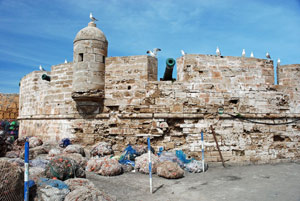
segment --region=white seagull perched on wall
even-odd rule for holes
[[[217,56],[221,56],[221,53],[219,47],[217,45],[216,54]]]
[[[280,58],[278,58],[277,63],[278,67],[279,66],[281,61]]]
[[[242,57],[245,57],[246,53],[245,54],[245,49],[243,49],[242,52]]]
[[[97,19],[93,17],[92,13],[90,13],[90,19],[94,22],[95,21],[99,21]]]
[[[154,48],[153,51],[149,50],[146,52],[148,54],[153,57],[156,57],[157,56],[157,52],[162,50],[159,48]]]
[[[270,55],[267,51],[266,56],[266,58],[271,59]]]
[[[39,67],[40,71],[47,71],[40,65]]]
[[[64,62],[64,63],[68,63],[66,58]]]
[[[181,50],[182,57],[183,56],[185,56],[187,54],[183,51],[185,50]]]
[[[250,57],[253,58],[254,58],[254,56],[253,52],[251,52]]]

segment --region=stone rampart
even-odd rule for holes
[[[72,63],[53,66],[51,72],[46,73],[52,78],[50,82],[41,79],[41,75],[45,72],[34,72],[24,77],[21,82],[20,99],[20,134],[25,136],[36,135],[48,140],[57,141],[65,137],[69,137],[83,144],[92,144],[98,141],[107,141],[111,142],[116,153],[120,152],[129,144],[141,144],[146,143],[146,136],[151,136],[153,146],[157,148],[163,146],[165,150],[182,149],[189,155],[199,159],[201,155],[201,131],[204,131],[205,151],[207,161],[220,161],[210,128],[211,124],[215,128],[219,144],[226,161],[238,163],[260,163],[299,159],[299,148],[300,130],[298,123],[300,116],[299,99],[295,99],[295,94],[289,86],[279,85],[273,86],[272,61],[249,58],[245,59],[228,57],[218,58],[214,56],[206,56],[210,59],[208,67],[204,65],[204,59],[200,64],[199,58],[207,58],[202,55],[188,55],[187,58],[178,58],[178,68],[187,66],[191,64],[191,71],[181,72],[187,76],[178,77],[178,81],[157,81],[157,61],[154,57],[144,56],[116,57],[106,58],[105,91],[104,107],[102,113],[90,115],[85,115],[79,112],[74,101],[71,96],[72,84]],[[185,65],[181,64],[184,59]]]

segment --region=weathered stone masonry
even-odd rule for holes
[[[69,137],[83,144],[92,144],[98,141],[110,141],[113,145],[113,149],[117,152],[122,151],[128,143],[135,144],[146,143],[146,135],[151,135],[153,147],[163,146],[165,150],[176,149],[182,149],[189,155],[197,158],[201,157],[201,141],[200,133],[203,129],[206,150],[205,152],[207,161],[220,161],[209,126],[214,125],[223,156],[227,161],[241,163],[250,163],[276,162],[284,160],[295,160],[300,158],[299,146],[300,128],[298,120],[300,116],[299,77],[300,65],[280,66],[278,70],[278,79],[279,85],[274,85],[273,61],[263,59],[205,55],[188,54],[177,59],[177,81],[157,81],[157,59],[149,56],[107,57],[107,41],[103,33],[90,22],[88,26],[79,32],[74,41],[74,62],[52,66],[51,71],[46,73],[52,78],[50,82],[41,79],[43,72],[35,71],[27,75],[21,80],[20,95],[20,134],[24,136],[36,135],[49,140],[56,141],[65,137]],[[221,108],[225,111],[222,115],[218,113]]]
[[[1,94],[0,92],[0,120],[7,119],[16,119],[18,116],[19,98],[18,94]]]

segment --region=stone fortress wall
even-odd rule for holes
[[[57,141],[63,138],[68,137],[83,144],[92,144],[98,141],[107,141],[112,143],[116,153],[122,151],[128,143],[133,144],[139,144],[146,143],[146,136],[151,135],[152,146],[156,149],[161,146],[166,150],[181,149],[190,156],[197,158],[201,158],[201,131],[204,131],[206,161],[220,161],[210,128],[211,124],[215,129],[219,144],[225,161],[240,163],[255,163],[276,162],[284,160],[295,160],[300,158],[300,126],[298,121],[300,117],[299,76],[300,65],[278,66],[278,77],[279,85],[274,85],[273,61],[264,59],[194,54],[188,54],[177,59],[177,81],[157,81],[157,59],[146,55],[122,57],[106,57],[105,46],[107,42],[104,35],[99,36],[96,42],[103,41],[99,46],[100,51],[95,47],[89,48],[90,43],[85,42],[90,39],[82,37],[82,31],[76,37],[75,41],[85,40],[81,45],[77,43],[73,62],[52,66],[50,72],[35,71],[27,75],[21,80],[20,93],[20,135],[25,136],[39,136],[45,140]],[[81,74],[73,70],[84,72],[80,76],[88,75],[101,76],[100,82],[95,84],[97,79],[93,76],[92,88],[88,90],[89,79],[81,79],[86,89],[79,89],[81,85],[77,82],[74,90],[74,76]],[[76,56],[78,48],[90,55],[82,60]],[[52,78],[50,82],[40,79],[44,72]],[[219,115],[221,109],[225,112]]]
[[[0,120],[17,119],[18,115],[19,103],[19,95],[17,94],[6,94],[0,93]]]

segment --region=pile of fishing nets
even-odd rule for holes
[[[45,172],[45,173],[48,178],[56,178],[60,180],[65,180],[71,178],[78,177],[83,178],[86,176],[85,173],[84,169],[74,160],[70,158],[60,156],[56,156],[58,157],[53,158],[47,166]]]

